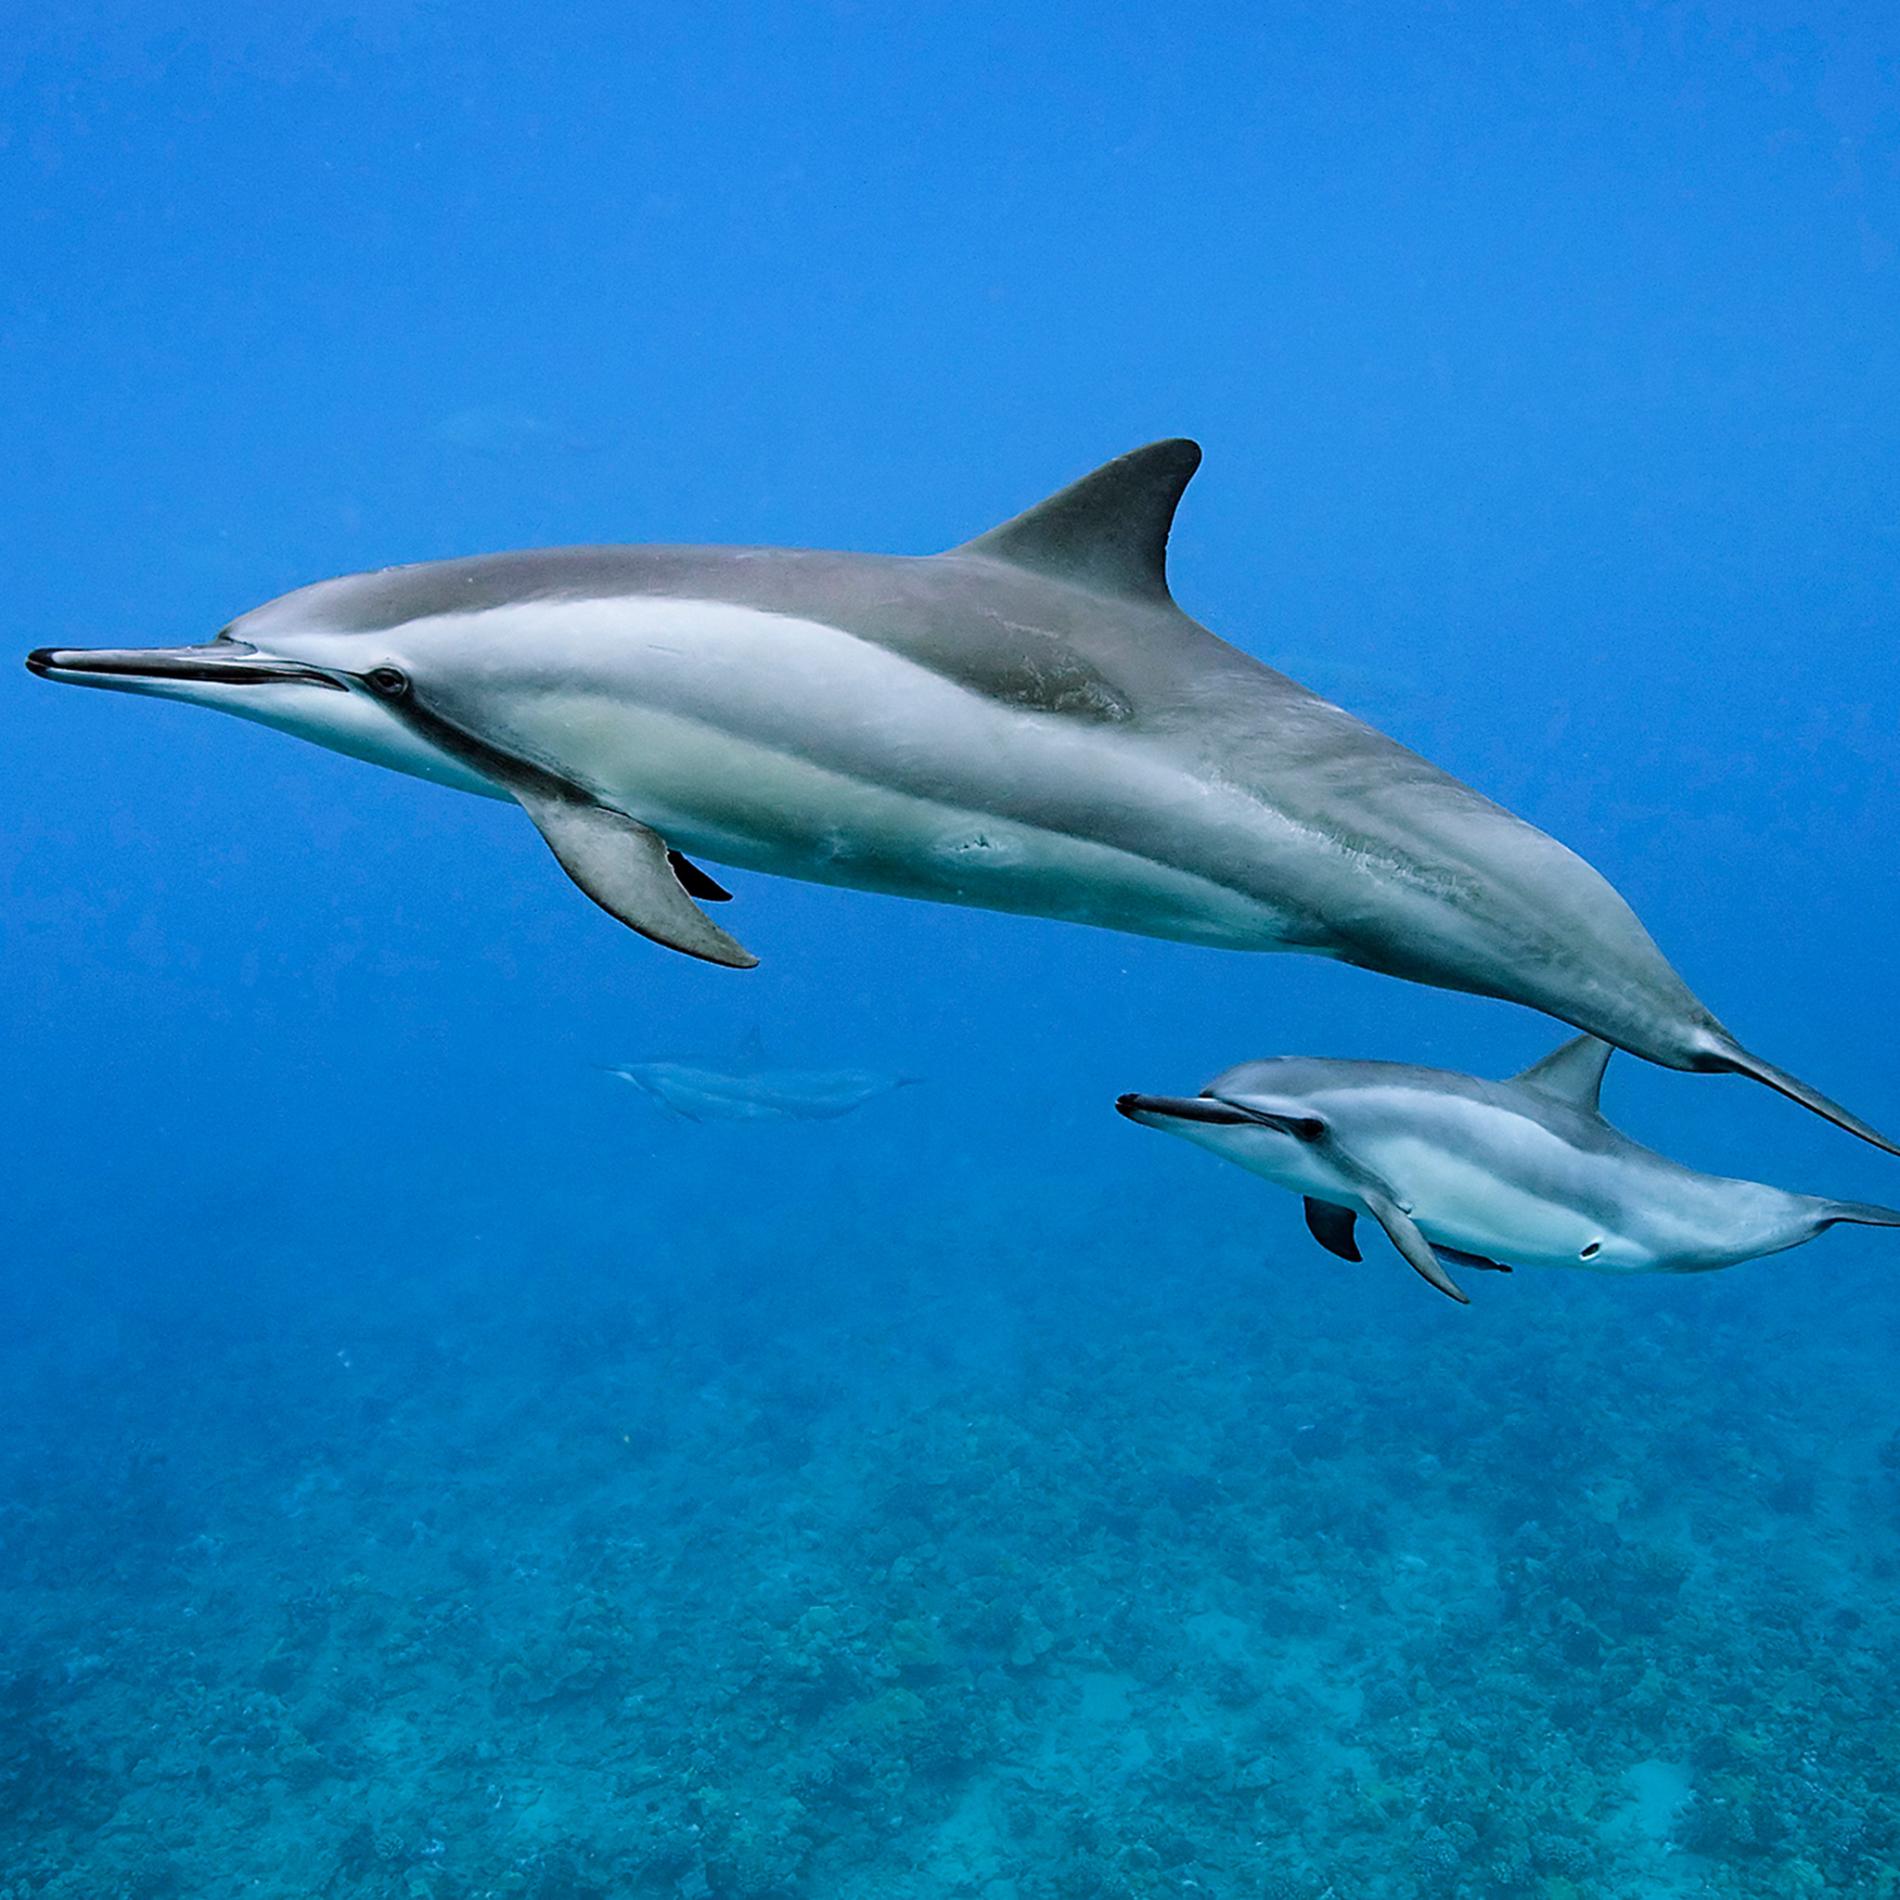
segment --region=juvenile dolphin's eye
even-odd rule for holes
[[[1593,1239],[1580,1250],[1580,1258],[1584,1260],[1594,1259],[1600,1252],[1603,1244],[1601,1240]]]
[[[398,668],[390,665],[383,665],[370,670],[364,677],[371,688],[380,696],[391,699],[401,698],[409,692],[410,683],[406,674]]]

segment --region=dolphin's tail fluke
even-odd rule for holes
[[[1847,1201],[1828,1201],[1823,1203],[1816,1222],[1817,1232],[1837,1224],[1851,1224],[1875,1227],[1900,1227],[1900,1210],[1877,1204]]]
[[[1712,1043],[1695,1067],[1707,1071],[1735,1073],[1757,1081],[1791,1099],[1849,1133],[1889,1153],[1900,1156],[1900,1145],[1807,1083],[1728,1040]]]

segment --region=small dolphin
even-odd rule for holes
[[[1837,1223],[1900,1227],[1900,1209],[1788,1193],[1770,1186],[1698,1173],[1628,1139],[1601,1118],[1598,1093],[1611,1046],[1587,1036],[1574,1039],[1508,1082],[1394,1063],[1290,1058],[1242,1064],[1219,1075],[1198,1098],[1122,1095],[1116,1106],[1128,1119],[1181,1136],[1305,1197],[1306,1224],[1323,1247],[1349,1261],[1361,1259],[1353,1229],[1361,1211],[1378,1221],[1405,1260],[1440,1292],[1466,1303],[1445,1263],[1510,1271],[1510,1263],[1583,1267],[1611,1273],[1702,1271],[1794,1248]]]
[[[423,563],[315,583],[248,612],[208,644],[163,650],[35,650],[26,663],[40,677],[211,705],[392,768],[523,806],[575,884],[610,913],[653,941],[732,968],[758,961],[701,907],[730,895],[693,857],[811,881],[1046,916],[1228,948],[1302,950],[1424,983],[1524,1002],[1662,1065],[1749,1075],[1893,1153],[1900,1148],[1798,1079],[1746,1051],[1690,991],[1610,884],[1570,851],[1367,725],[1216,637],[1175,606],[1164,567],[1170,524],[1201,450],[1179,439],[1129,453],[995,529],[941,555],[906,557],[758,548],[586,547]]]
[[[831,1120],[847,1115],[871,1100],[917,1082],[920,1078],[861,1071],[759,1070],[741,1074],[730,1074],[669,1062],[612,1066],[608,1071],[642,1091],[674,1114],[691,1122]]]

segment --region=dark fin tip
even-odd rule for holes
[[[1338,1257],[1353,1262],[1361,1261],[1363,1256],[1355,1238],[1356,1212],[1350,1208],[1312,1196],[1306,1196],[1303,1205],[1308,1230],[1321,1246]]]
[[[668,849],[668,859],[674,874],[688,894],[701,901],[722,902],[732,901],[732,894],[700,867],[679,851]]]

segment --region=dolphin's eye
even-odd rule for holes
[[[1584,1260],[1591,1260],[1600,1253],[1603,1242],[1599,1239],[1593,1239],[1580,1250],[1580,1258]]]
[[[389,699],[399,699],[405,696],[411,687],[407,674],[395,666],[383,665],[371,670],[364,676],[368,685],[380,696]]]

